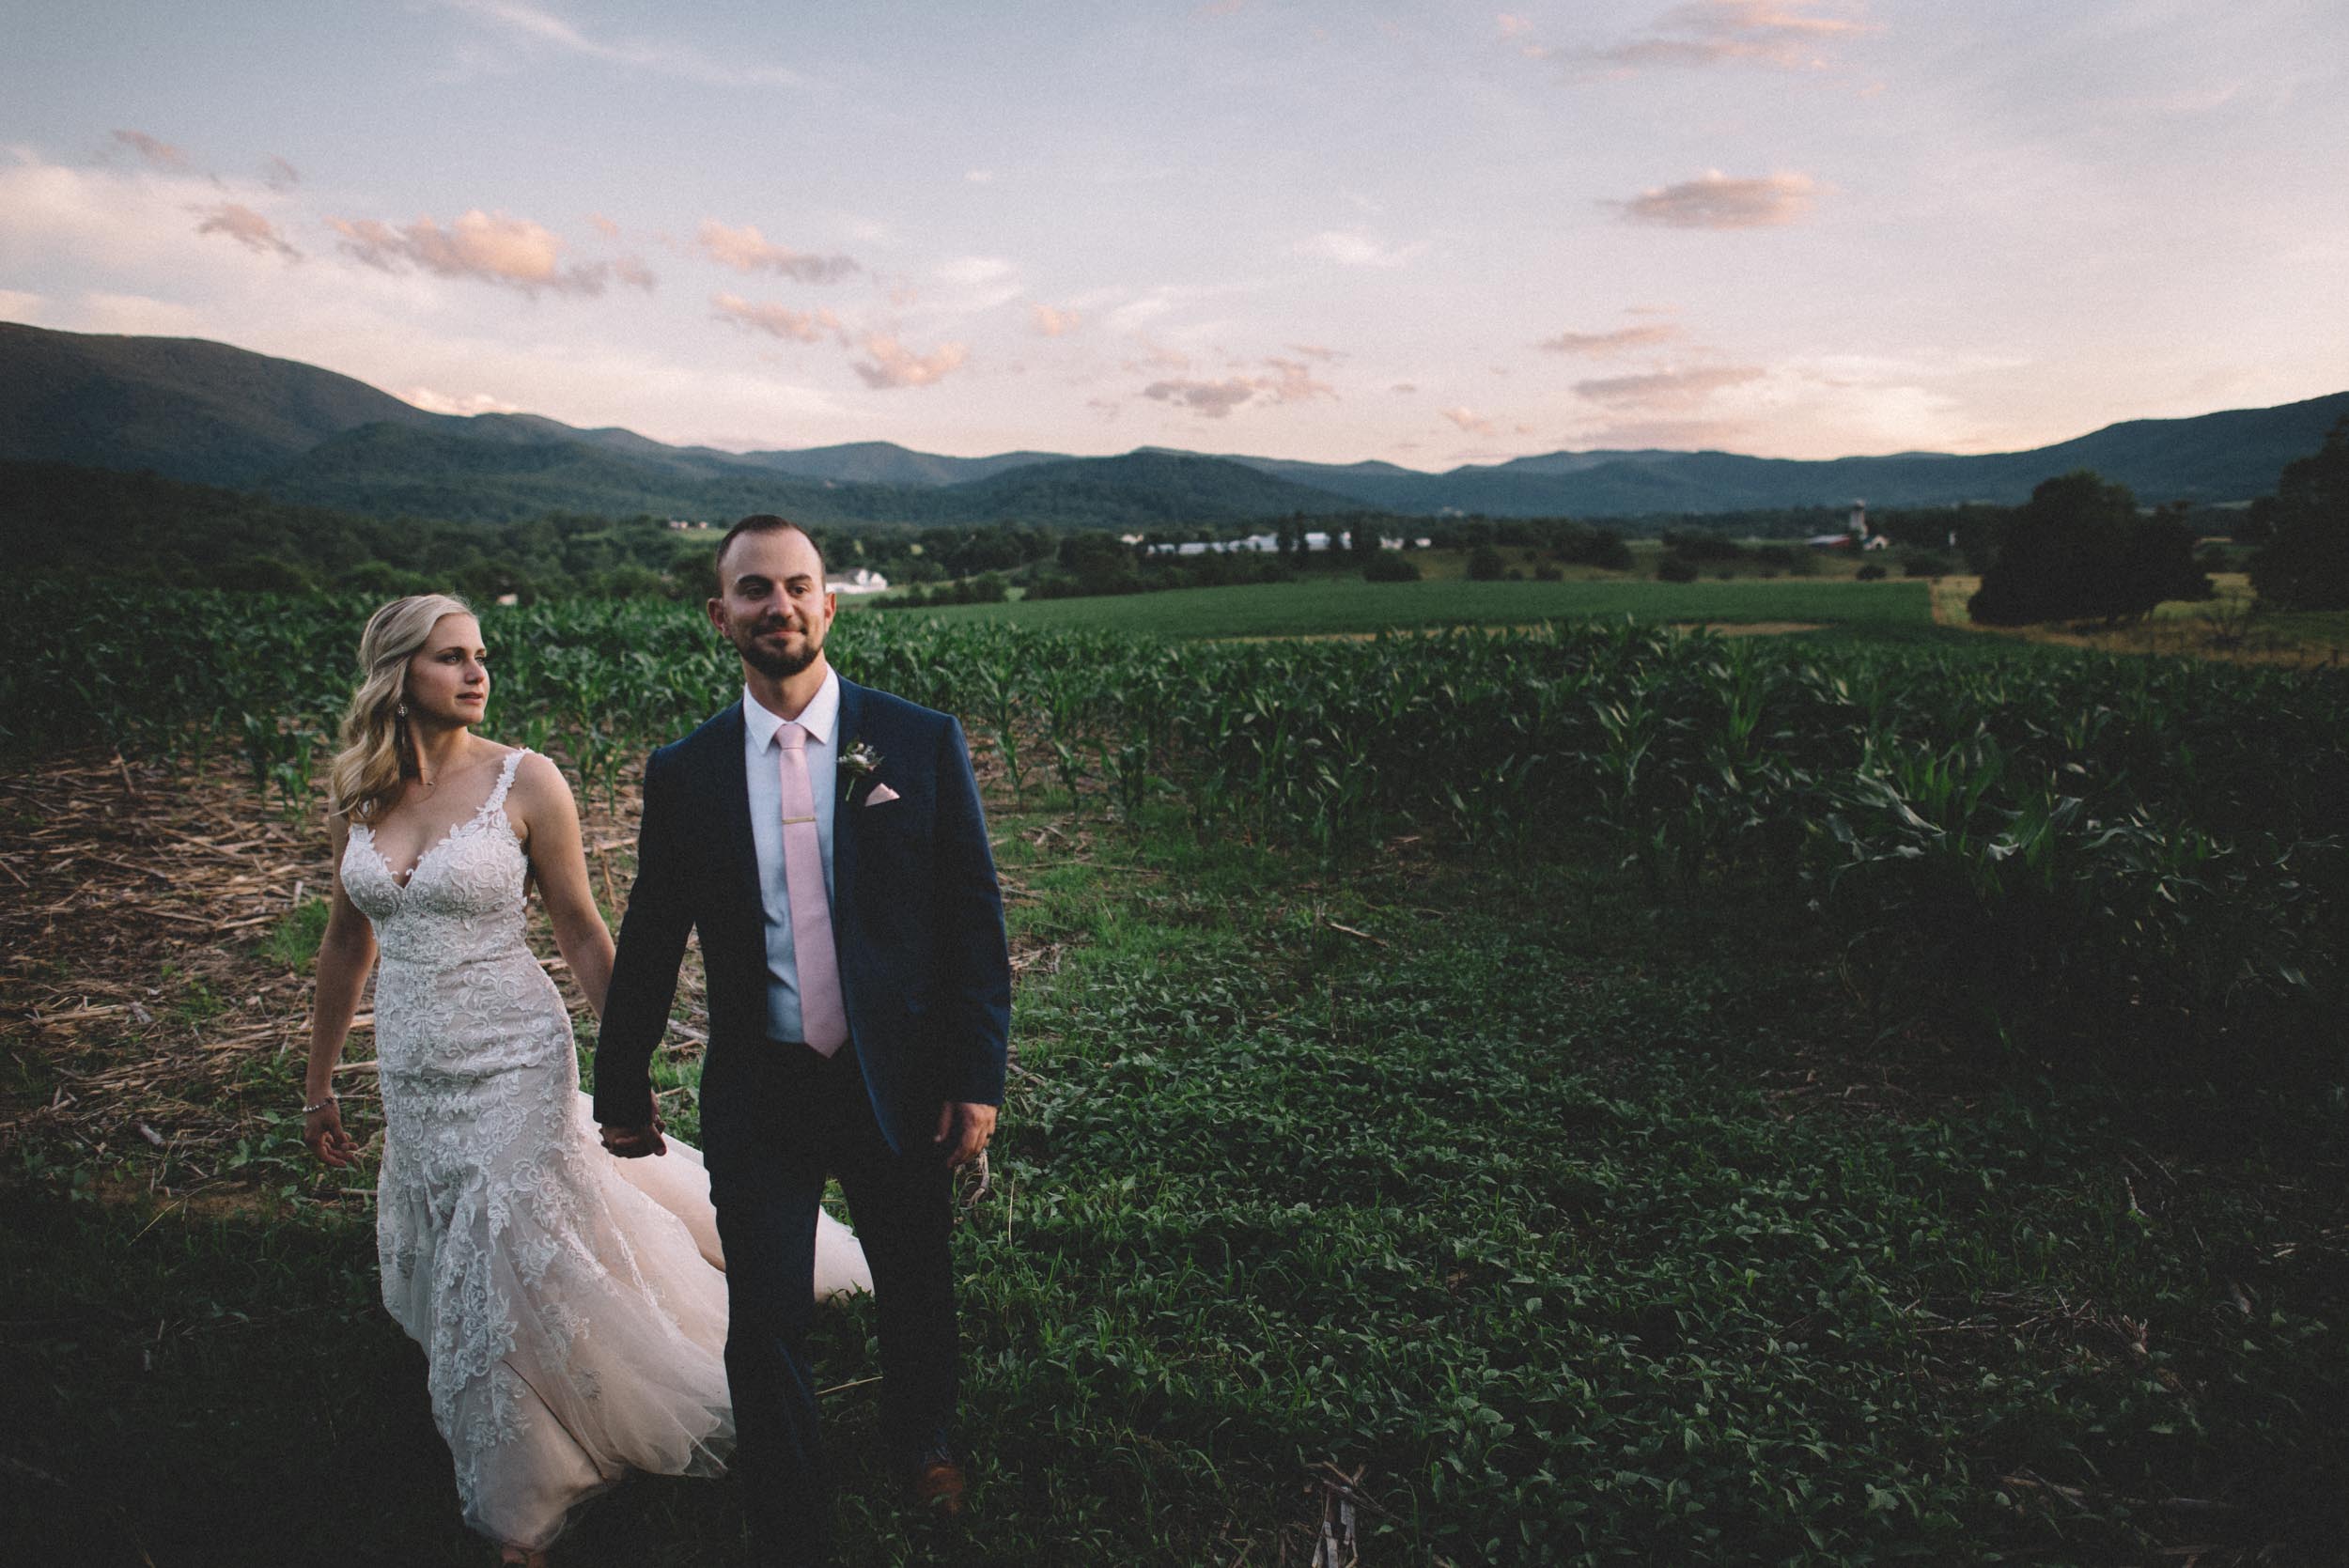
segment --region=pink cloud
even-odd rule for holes
[[[266,184],[272,190],[283,192],[298,186],[302,180],[301,173],[286,159],[272,155],[263,164],[262,177]]]
[[[1293,352],[1324,363],[1334,363],[1346,357],[1343,351],[1317,345],[1293,343],[1286,346]]]
[[[1676,325],[1655,323],[1623,328],[1602,333],[1563,333],[1554,337],[1539,341],[1533,347],[1550,352],[1577,356],[1608,357],[1631,349],[1652,346],[1676,338],[1681,333]]]
[[[1191,380],[1170,380],[1154,382],[1144,388],[1142,395],[1155,400],[1174,403],[1193,410],[1204,417],[1221,419],[1256,396],[1260,389],[1253,380],[1235,377],[1219,382]]]
[[[894,336],[877,334],[864,338],[863,349],[871,361],[851,365],[867,385],[878,389],[908,388],[933,384],[961,365],[968,356],[967,345],[956,342],[941,343],[933,352],[924,357],[901,345]]]
[[[1762,379],[1766,372],[1756,366],[1723,366],[1588,380],[1576,382],[1573,390],[1586,398],[1615,408],[1644,409],[1671,409],[1693,406],[1723,389]]]
[[[1302,363],[1274,357],[1264,362],[1274,373],[1271,378],[1259,378],[1259,383],[1272,401],[1280,403],[1305,401],[1323,396],[1338,399],[1334,388],[1313,378],[1307,365]]]
[[[277,255],[288,260],[299,260],[302,254],[288,242],[267,217],[241,204],[225,202],[214,208],[205,210],[204,221],[197,225],[197,234],[221,233],[257,253]]]
[[[134,150],[148,163],[156,167],[182,171],[189,167],[188,154],[181,148],[138,130],[117,129],[112,132],[113,140]]]
[[[618,258],[611,264],[614,277],[623,285],[639,288],[647,293],[654,291],[657,284],[657,277],[640,257],[632,255]]]
[[[1484,416],[1466,407],[1456,407],[1440,411],[1442,416],[1464,432],[1489,437],[1499,434],[1499,422],[1488,416]]]
[[[375,220],[329,219],[331,225],[345,238],[342,249],[363,262],[391,272],[411,265],[442,276],[475,279],[513,287],[534,297],[541,287],[558,293],[600,294],[612,269],[606,264],[564,266],[562,238],[532,221],[474,209],[443,227],[427,214],[400,230]]]
[[[452,8],[464,12],[485,26],[502,30],[529,48],[559,50],[593,59],[714,85],[805,87],[805,78],[789,69],[733,59],[715,59],[694,49],[654,39],[630,38],[614,42],[594,36],[552,11],[524,0],[443,0]]]
[[[1733,178],[1712,169],[1694,180],[1647,190],[1629,201],[1605,204],[1617,207],[1626,221],[1671,227],[1729,229],[1788,225],[1807,214],[1817,188],[1811,177],[1795,172],[1754,179]]]
[[[841,323],[832,310],[795,311],[774,303],[755,303],[730,293],[714,295],[711,302],[715,317],[745,330],[810,344],[829,335],[847,341]]]
[[[589,213],[587,219],[589,225],[607,240],[616,241],[621,238],[622,232],[620,225],[614,221],[600,213]]]
[[[1059,337],[1076,329],[1082,320],[1081,314],[1073,310],[1060,309],[1042,303],[1035,303],[1032,308],[1032,321],[1035,333],[1050,337]]]
[[[459,396],[444,394],[428,386],[419,385],[406,389],[400,395],[404,400],[429,412],[465,416],[486,413],[518,413],[522,411],[521,406],[484,392]]]
[[[1318,397],[1338,398],[1334,388],[1314,378],[1308,365],[1301,362],[1273,357],[1261,362],[1273,372],[1268,376],[1237,375],[1218,380],[1181,378],[1154,381],[1143,390],[1143,396],[1186,407],[1206,418],[1225,418],[1236,409],[1253,402],[1275,404],[1306,401]]]
[[[1304,258],[1329,261],[1343,266],[1390,269],[1403,267],[1424,253],[1428,248],[1425,242],[1392,247],[1361,230],[1328,230],[1293,243],[1291,253]]]
[[[803,283],[821,284],[836,282],[863,270],[859,263],[845,256],[820,256],[767,241],[755,225],[732,228],[714,220],[706,220],[698,229],[697,243],[713,259],[740,272],[770,272]]]
[[[1814,7],[1772,0],[1694,0],[1665,11],[1643,32],[1612,45],[1567,47],[1525,46],[1525,54],[1565,61],[1571,80],[1626,76],[1653,68],[1701,68],[1726,63],[1745,63],[1779,70],[1824,70],[1832,63],[1820,52],[1829,42],[1873,32],[1876,28],[1855,16],[1829,14]],[[1506,36],[1517,37],[1524,29],[1504,29]]]

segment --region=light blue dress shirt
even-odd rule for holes
[[[787,719],[762,706],[745,687],[742,703],[749,804],[764,917],[768,977],[768,1028],[770,1038],[786,1042],[804,1039],[798,970],[784,853],[779,748],[775,733]],[[807,732],[805,753],[829,902],[833,877],[833,824],[836,791],[837,727],[840,693],[837,674],[828,671],[822,685],[796,720]]]

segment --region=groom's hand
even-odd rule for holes
[[[945,1156],[949,1167],[959,1167],[978,1157],[990,1139],[998,1114],[997,1108],[991,1105],[954,1102],[942,1104],[933,1142],[934,1146],[952,1145]]]
[[[628,1158],[666,1155],[666,1146],[661,1135],[662,1123],[657,1112],[651,1124],[639,1126],[601,1126],[601,1141],[605,1149],[615,1157]]]

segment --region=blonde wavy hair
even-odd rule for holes
[[[340,724],[339,749],[329,772],[329,812],[353,822],[373,823],[397,800],[403,777],[416,769],[414,754],[402,707],[407,663],[426,643],[437,620],[452,614],[474,615],[471,606],[455,597],[440,593],[406,597],[383,605],[370,616],[360,640],[359,656],[362,676]]]

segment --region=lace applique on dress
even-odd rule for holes
[[[525,942],[526,859],[504,805],[525,752],[508,754],[488,801],[423,853],[404,884],[395,878],[366,825],[353,826],[341,867],[344,890],[375,926],[381,959],[375,988],[375,1048],[387,1132],[379,1185],[379,1253],[386,1309],[428,1352],[430,1408],[452,1452],[467,1524],[501,1542],[539,1547],[558,1534],[571,1507],[634,1469],[672,1474],[718,1472],[733,1437],[723,1358],[727,1306],[699,1157],[675,1141],[666,1158],[616,1162],[601,1151],[579,1079],[572,1032],[560,994]]]

